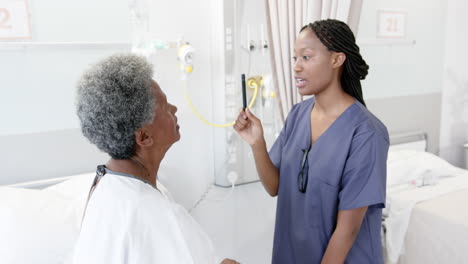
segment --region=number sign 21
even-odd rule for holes
[[[378,32],[376,36],[386,38],[402,38],[406,36],[406,12],[396,11],[386,11],[382,10],[378,12]]]

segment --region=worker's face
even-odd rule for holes
[[[296,41],[294,51],[294,67],[296,86],[298,88],[298,92],[302,95],[310,95],[317,94],[327,88],[334,78],[333,55],[334,52],[329,51],[326,46],[324,46],[315,34],[310,28],[305,28],[299,35]]]

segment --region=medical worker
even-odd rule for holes
[[[278,197],[272,260],[274,264],[325,263],[378,264],[383,263],[381,239],[381,217],[386,195],[386,166],[389,138],[385,125],[368,110],[363,99],[360,80],[366,77],[369,67],[361,56],[353,34],[347,24],[337,20],[327,19],[308,24],[301,29],[294,47],[294,67],[296,88],[301,95],[314,95],[313,97],[295,105],[291,110],[279,136],[268,154],[260,120],[247,109],[239,114],[234,128],[251,147],[260,179],[269,195]]]

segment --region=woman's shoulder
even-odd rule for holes
[[[388,130],[384,123],[377,117],[367,108],[359,102],[356,102],[356,113],[354,117],[355,136],[360,135],[367,134],[370,136],[376,136],[380,138],[388,143],[389,141],[389,135]]]

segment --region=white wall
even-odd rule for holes
[[[78,128],[78,123],[74,109],[74,90],[77,79],[87,66],[98,59],[114,52],[128,50],[125,45],[103,46],[93,46],[89,45],[84,49],[74,45],[19,45],[6,47],[4,42],[0,42],[0,71],[1,75],[0,88],[0,118],[1,122],[0,131],[0,136]],[[48,42],[92,42],[129,43],[130,29],[127,1],[123,0],[113,1],[109,0],[95,1],[90,0],[74,1],[42,0],[40,1],[31,1],[30,6],[33,38],[31,42],[38,44]]]
[[[130,31],[128,5],[128,1],[124,0],[110,1],[112,0],[105,0],[95,1],[91,0],[71,1],[49,0],[34,1],[30,0],[30,8],[32,13],[33,27],[33,36],[35,41],[91,41],[128,42]]]
[[[443,88],[442,111],[440,146],[440,152],[441,156],[457,166],[464,167],[468,165],[464,160],[468,160],[467,151],[464,150],[463,144],[468,142],[468,69],[465,62],[468,58],[468,34],[466,30],[466,25],[468,21],[466,14],[468,10],[468,2],[461,0],[450,0],[448,3],[445,42],[445,59],[443,65]]]
[[[369,75],[362,83],[365,99],[406,96],[435,93],[441,92],[442,86],[442,70],[444,51],[445,24],[447,3],[445,0],[396,0],[392,1],[382,0],[364,0],[362,7],[362,12],[357,37],[358,44],[360,41],[361,52],[364,58],[370,66]],[[415,41],[415,45],[407,44],[391,44],[392,40],[382,44],[373,43],[377,36],[377,14],[378,10],[394,10],[407,12],[406,40]]]
[[[447,11],[447,2],[443,0],[413,0],[409,1],[401,0],[390,1],[380,0],[364,0],[362,7],[362,12],[357,37],[357,41],[361,49],[361,53],[370,67],[368,76],[362,82],[364,97],[371,111],[383,121],[391,133],[397,133],[415,131],[423,131],[428,134],[429,146],[429,151],[437,154],[439,150],[440,117],[443,67]],[[377,34],[378,26],[378,14],[380,10],[406,12],[406,36],[402,38],[390,39],[378,38]],[[409,113],[403,115],[396,113]]]

